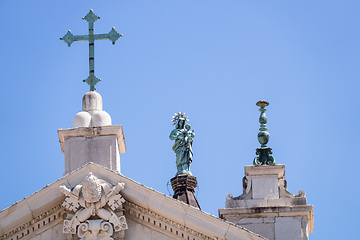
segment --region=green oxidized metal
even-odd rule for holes
[[[89,25],[89,35],[73,35],[70,30],[60,39],[67,43],[69,48],[74,41],[89,41],[89,74],[88,79],[82,80],[90,85],[90,91],[95,91],[95,85],[101,80],[96,77],[94,73],[94,41],[97,40],[109,39],[114,45],[118,38],[123,36],[117,32],[113,26],[112,30],[106,34],[94,34],[94,23],[97,19],[101,18],[94,14],[92,8],[85,17],[81,18],[87,21]]]
[[[192,175],[190,169],[190,165],[192,161],[193,151],[192,152],[193,139],[195,136],[194,130],[190,130],[192,125],[185,123],[189,121],[187,115],[186,117],[184,112],[175,113],[172,120],[174,126],[175,124],[175,129],[171,131],[169,138],[172,140],[176,140],[172,148],[176,155],[176,160],[177,172],[175,176],[182,174]]]
[[[264,100],[259,100],[256,105],[260,107],[259,111],[261,112],[259,117],[260,129],[259,127],[260,132],[258,134],[258,140],[261,145],[261,147],[256,149],[256,154],[259,156],[254,158],[253,165],[276,165],[275,160],[273,156],[269,155],[272,154],[272,149],[266,145],[269,141],[270,135],[267,131],[268,129],[266,126],[267,120],[265,112],[267,110],[264,108],[270,104],[268,102]]]

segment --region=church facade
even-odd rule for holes
[[[68,239],[89,240],[168,240],[172,239],[185,240],[259,240],[263,239],[278,240],[306,240],[313,229],[313,206],[307,204],[304,190],[295,195],[288,192],[285,177],[285,165],[275,165],[275,160],[271,155],[271,149],[266,146],[269,139],[266,126],[265,107],[269,104],[265,101],[259,101],[261,130],[258,136],[261,147],[257,149],[258,156],[254,161],[254,166],[245,166],[245,175],[243,179],[243,194],[234,198],[231,193],[226,196],[225,208],[219,209],[219,218],[202,211],[194,195],[194,189],[197,183],[189,168],[192,158],[192,139],[195,135],[182,112],[174,116],[175,128],[169,138],[175,141],[173,148],[176,155],[178,172],[171,181],[174,191],[174,198],[167,196],[143,185],[121,174],[120,155],[126,151],[125,138],[121,125],[112,125],[111,116],[102,109],[102,96],[94,90],[97,79],[91,66],[91,47],[96,39],[109,39],[114,42],[121,36],[113,29],[107,34],[94,35],[92,25],[98,18],[91,10],[85,19],[89,24],[89,35],[80,37],[67,33],[63,39],[68,45],[77,40],[89,40],[90,52],[90,73],[86,82],[90,85],[90,91],[84,95],[82,102],[82,111],[75,115],[72,128],[58,130],[60,145],[65,157],[65,171],[63,177],[0,212],[0,240],[16,240],[20,239],[47,240],[53,239],[62,240]]]
[[[122,127],[111,125],[111,118],[102,108],[102,100],[99,93],[91,91],[83,96],[83,111],[76,115],[73,122],[73,128],[58,131],[62,150],[65,156],[65,176],[60,179],[0,212],[0,240],[31,239],[112,239],[116,240],[147,239],[189,239],[193,240],[258,239],[307,239],[313,228],[313,206],[306,204],[305,192],[301,191],[296,196],[286,190],[285,165],[270,165],[246,166],[243,184],[244,194],[234,198],[230,193],[226,197],[226,207],[219,210],[219,217],[208,214],[186,201],[169,197],[122,175],[120,171],[120,154],[126,150]]]

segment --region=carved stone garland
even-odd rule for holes
[[[68,239],[95,240],[105,240],[124,239],[125,230],[128,228],[122,204],[126,201],[119,193],[124,188],[125,184],[123,183],[118,183],[115,187],[103,180],[99,179],[91,173],[85,179],[82,183],[76,186],[71,190],[64,185],[60,186],[60,190],[66,197],[62,205],[66,208],[66,214],[64,220],[63,231],[67,236]]]

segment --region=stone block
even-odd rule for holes
[[[252,185],[252,198],[255,199],[272,199],[279,198],[278,184],[278,180],[277,175],[264,175],[262,176],[253,176],[251,177]]]
[[[261,223],[257,224],[238,224],[243,227],[255,233],[259,234],[264,237],[270,240],[279,240],[275,238],[275,231],[274,223],[269,223],[263,224],[265,223]],[[286,240],[294,240],[290,238]]]
[[[285,174],[285,165],[275,165],[271,166],[267,165],[268,166],[246,166],[244,167],[246,176],[267,175],[277,175],[278,178],[284,178]]]
[[[266,223],[275,223],[275,217],[272,217],[268,218],[263,218],[263,222]]]
[[[65,157],[65,174],[69,173],[77,169],[90,162],[92,162],[115,171],[120,172],[120,154],[125,152],[126,148],[122,125],[113,125],[115,126],[91,127],[81,127],[69,129],[62,129],[58,130],[60,145]]]
[[[277,217],[275,221],[275,236],[276,240],[290,240],[288,239],[295,240],[302,240],[301,222],[299,219],[295,219],[290,217]]]
[[[120,157],[118,147],[117,139],[116,135],[111,135],[107,136],[97,136],[92,138],[84,137],[76,137],[70,138],[65,140],[65,173],[68,173],[77,169],[81,167],[89,162],[93,162],[100,165],[116,171],[120,172]]]
[[[261,218],[242,218],[235,224],[239,225],[252,224],[261,224],[263,223],[263,219]]]

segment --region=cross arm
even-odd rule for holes
[[[72,41],[85,41],[89,40],[89,35],[74,35],[74,40]]]
[[[112,28],[112,29],[109,33],[105,34],[94,34],[94,40],[98,40],[109,39],[114,45],[117,40],[118,39],[124,35],[118,33],[115,29],[116,28]]]
[[[94,34],[94,40],[101,40],[108,39],[109,38],[109,34]]]
[[[64,35],[65,36],[59,39],[62,40],[66,43],[67,43],[69,47],[70,47],[74,40],[75,41],[84,41],[89,40],[89,35],[73,35],[70,30]]]

